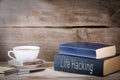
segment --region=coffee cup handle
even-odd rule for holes
[[[12,55],[10,54],[15,52],[11,50],[9,52],[8,50],[8,55],[11,59],[16,60],[15,58],[11,56]]]

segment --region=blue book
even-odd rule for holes
[[[97,59],[99,59],[107,57],[114,56],[116,53],[116,47],[113,45],[101,44],[97,43],[83,42],[71,42],[73,43],[69,43],[61,44],[59,48],[59,53],[62,54],[71,55],[83,57],[87,57]]]
[[[116,55],[108,58],[98,59],[87,58],[76,56],[65,55],[61,54],[57,54],[54,59],[55,59],[54,66],[54,70],[60,71],[73,73],[84,74],[88,75],[101,76],[105,76],[115,72],[120,71],[120,61],[119,63],[120,59],[120,55]]]

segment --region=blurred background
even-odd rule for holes
[[[8,56],[7,55],[8,50],[11,50],[13,47],[23,45],[36,45],[41,47],[39,58],[41,58],[49,61],[53,61],[54,59],[54,55],[58,53],[59,47],[59,45],[65,43],[69,42],[82,41],[93,42],[109,44],[116,45],[117,49],[117,53],[119,53],[120,51],[120,1],[118,0],[0,0],[0,61],[5,61],[9,60]]]

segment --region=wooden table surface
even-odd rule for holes
[[[114,73],[105,77],[90,76],[88,75],[77,74],[64,72],[58,71],[54,71],[54,66],[53,68],[54,62],[47,62],[47,63],[39,67],[44,68],[45,68],[45,70],[40,72],[30,73],[31,74],[17,75],[12,75],[1,77],[0,76],[0,80],[120,80],[120,71],[116,73]],[[0,66],[10,66],[6,63],[8,62],[0,62]]]

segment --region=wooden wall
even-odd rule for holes
[[[120,51],[120,36],[119,31],[120,33],[120,28],[119,22],[120,24],[120,20],[119,11],[120,13],[119,5],[120,5],[118,0],[107,2],[107,0],[0,0],[0,60],[4,61],[5,60],[9,60],[9,59],[7,55],[8,50],[11,50],[14,46],[25,45],[36,45],[41,47],[41,49],[39,57],[48,60],[54,60],[54,55],[58,53],[58,49],[60,44],[68,42],[81,41],[96,42],[101,43],[112,44],[116,45],[118,54]]]
[[[120,52],[120,36],[119,31],[120,33],[120,28],[0,28],[0,37],[1,35],[0,44],[0,60],[8,60],[9,58],[7,56],[7,51],[12,49],[12,47],[22,45],[36,45],[41,47],[41,49],[39,57],[48,60],[52,60],[54,59],[54,55],[58,53],[58,49],[60,44],[68,42],[81,41],[94,42],[110,44],[116,45],[117,49],[117,52]]]
[[[120,1],[118,0],[80,0],[0,0],[0,26],[21,26],[21,27],[26,26],[55,26],[53,27],[60,26],[100,26],[102,25],[112,27],[120,27],[119,25],[120,23],[120,18],[117,17],[120,17],[119,12],[120,14]]]

